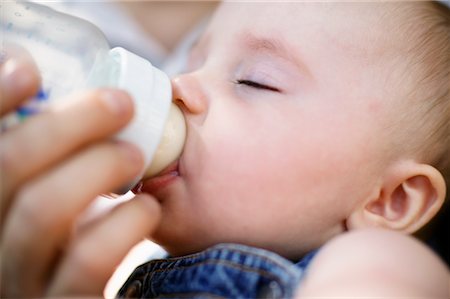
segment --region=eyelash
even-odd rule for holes
[[[259,83],[254,81],[248,80],[236,80],[235,83],[239,85],[243,85],[257,89],[271,91],[275,92],[279,92],[281,91],[277,88]]]

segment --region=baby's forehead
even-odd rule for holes
[[[358,47],[365,42],[372,42],[375,38],[379,43],[390,40],[393,30],[397,30],[402,21],[402,17],[396,13],[400,9],[399,4],[393,3],[367,2],[334,2],[328,3],[320,2],[232,2],[223,4],[218,15],[219,20],[242,30],[251,30],[263,32],[285,32],[307,37],[313,41],[317,40],[317,36],[327,37],[340,44],[349,46],[354,45]]]
[[[226,24],[227,29],[233,28],[237,31],[246,31],[258,35],[284,36],[299,47],[311,46],[322,47],[333,47],[344,52],[349,55],[359,56],[364,59],[377,58],[401,46],[398,36],[401,29],[401,25],[404,20],[397,12],[401,8],[398,3],[362,2],[333,2],[329,3],[319,2],[234,2],[223,4],[217,15],[216,22]]]

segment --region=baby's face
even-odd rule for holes
[[[144,185],[144,189],[156,195],[162,204],[163,222],[153,237],[174,255],[189,253],[220,242],[235,242],[267,248],[289,257],[294,257],[320,244],[330,237],[345,230],[345,219],[356,205],[369,196],[377,183],[385,161],[386,137],[382,130],[389,108],[382,91],[385,74],[380,71],[382,64],[376,58],[381,48],[379,44],[370,44],[375,36],[381,42],[381,31],[370,18],[374,13],[367,5],[349,4],[267,4],[235,3],[222,6],[203,36],[193,49],[187,72],[174,79],[174,97],[182,102],[187,122],[187,140],[184,152],[179,161],[179,176]]]

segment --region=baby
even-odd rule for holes
[[[224,3],[215,14],[204,34],[193,47],[185,72],[173,79],[173,99],[182,109],[186,118],[188,136],[182,157],[157,177],[143,182],[136,188],[137,198],[114,210],[111,215],[81,229],[67,242],[74,221],[96,194],[114,189],[133,177],[142,165],[142,159],[133,147],[104,140],[128,121],[132,113],[128,96],[116,90],[102,90],[81,94],[78,102],[36,117],[14,131],[5,133],[0,146],[2,173],[7,173],[2,191],[2,214],[7,216],[2,235],[2,254],[9,257],[2,262],[3,294],[33,296],[73,294],[99,294],[113,268],[130,247],[145,234],[166,249],[172,258],[150,262],[136,269],[119,293],[121,297],[218,297],[401,296],[448,297],[449,271],[443,263],[419,242],[405,235],[416,232],[431,220],[444,203],[450,171],[449,126],[450,13],[448,7],[432,2],[391,3],[247,3]],[[5,63],[2,72],[3,78],[21,78],[14,89],[2,81],[3,107],[16,106],[17,100],[33,93],[36,79],[32,72],[21,73],[17,63],[14,72]],[[49,146],[41,139],[30,148],[25,146],[25,138],[44,134],[61,138],[61,145],[44,155]],[[42,231],[50,241],[42,242]],[[82,117],[88,119],[82,124],[76,121]]]

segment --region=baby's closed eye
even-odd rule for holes
[[[253,88],[261,90],[271,91],[276,92],[280,92],[280,90],[278,88],[268,85],[264,83],[260,83],[255,81],[243,79],[239,79],[234,81],[234,83],[238,85],[244,85],[244,86]]]

